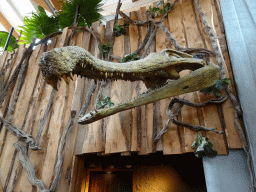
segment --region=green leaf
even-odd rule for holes
[[[4,48],[6,42],[8,37],[9,33],[4,31],[0,31],[0,38],[2,39],[0,45],[1,48]],[[7,49],[9,52],[13,52],[13,46],[14,46],[16,42],[16,38],[13,36],[12,35],[8,46]],[[14,48],[18,48],[20,46],[18,45]]]
[[[47,35],[52,34],[50,33],[58,32],[60,27],[59,24],[58,16],[48,16],[45,11],[42,7],[38,6],[39,12],[40,13],[36,13],[32,12],[30,17],[25,17],[24,16],[23,21],[25,25],[21,26],[18,27],[23,30],[22,35],[22,37],[25,37],[26,41],[22,42],[23,43],[27,44],[31,42],[33,38],[36,38],[41,39]]]
[[[158,8],[162,5],[162,1],[160,1],[156,4],[156,8]]]
[[[153,9],[153,13],[154,13],[160,9],[155,7]]]
[[[198,146],[198,142],[196,141],[194,141],[191,146],[192,149],[196,148]]]
[[[160,9],[159,12],[159,13],[163,15],[165,12],[165,10],[164,9]]]
[[[149,10],[152,11],[152,6],[150,4]]]
[[[73,0],[71,1],[63,1],[61,7],[61,11],[57,12],[57,13],[59,17],[60,25],[62,29],[68,26],[72,26],[74,21],[77,5],[81,6],[80,7],[79,10],[78,20],[77,18],[78,26],[83,27],[91,27],[92,23],[96,21],[100,20],[104,17],[99,13],[102,9],[101,8],[103,4],[102,5],[101,0]]]
[[[223,83],[226,83],[224,84],[229,85],[231,83],[231,79],[227,78],[225,78],[224,80],[223,78]]]
[[[157,17],[158,16],[158,12],[157,11],[154,15],[154,17]]]
[[[171,5],[172,4],[168,3],[164,5],[165,10],[169,10],[171,7]]]

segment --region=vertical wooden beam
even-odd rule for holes
[[[9,32],[12,26],[0,11],[0,19],[1,23],[8,32]],[[13,36],[16,38],[18,38],[19,35],[18,34],[15,30],[13,33]]]

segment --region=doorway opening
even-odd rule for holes
[[[202,159],[195,157],[193,153],[189,153],[176,155],[164,155],[160,152],[157,153],[146,155],[131,154],[131,156],[122,156],[119,154],[112,154],[108,156],[87,155],[79,156],[83,161],[83,169],[80,170],[80,181],[79,185],[80,187],[78,191],[85,192],[138,192],[136,191],[145,192],[157,191],[162,192],[207,192],[203,168]]]

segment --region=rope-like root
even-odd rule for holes
[[[22,142],[18,141],[19,142],[14,143],[14,147],[19,150],[19,159],[22,165],[26,171],[28,176],[28,179],[32,185],[37,187],[37,191],[40,192],[49,192],[49,191],[45,186],[43,182],[36,177],[36,173],[34,168],[32,164],[29,159],[28,155],[27,154],[27,148]]]
[[[27,134],[26,132],[15,126],[11,124],[5,119],[1,117],[0,116],[0,121],[5,125],[7,130],[9,131],[14,135],[21,141],[25,142],[29,147],[31,149],[35,151],[37,150],[41,150],[42,149],[38,147],[33,139],[31,135]]]
[[[192,125],[178,121],[174,118],[174,117],[178,115],[182,107],[185,105],[192,107],[199,108],[212,104],[218,104],[222,103],[227,100],[227,97],[225,96],[221,97],[221,98],[213,100],[209,100],[201,104],[193,103],[184,99],[177,98],[173,98],[170,102],[169,104],[166,112],[169,119],[167,121],[164,127],[159,133],[154,140],[154,144],[155,143],[160,140],[163,135],[168,131],[168,125],[170,121],[175,124],[189,129],[195,131],[206,131],[204,132],[210,131],[214,132],[218,134],[223,134],[223,132],[220,132],[213,128],[209,128],[202,126],[196,125]],[[176,102],[177,104],[178,102],[178,107],[176,107],[176,108],[173,114],[172,114],[171,110]]]

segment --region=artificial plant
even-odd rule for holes
[[[61,30],[66,27],[73,25],[75,17],[77,6],[79,5],[78,17],[77,20],[78,26],[83,27],[91,27],[92,23],[101,19],[102,19],[102,15],[99,12],[101,11],[100,7],[102,7],[101,0],[74,0],[72,1],[67,1],[63,2],[61,6],[61,10],[57,12],[56,11],[57,15],[48,16],[45,11],[42,7],[38,6],[39,13],[32,12],[31,17],[24,17],[23,21],[25,25],[19,26],[23,31],[20,44],[31,44],[32,39],[36,38],[41,39],[48,35]]]
[[[196,150],[194,152],[194,153],[196,157],[200,158],[201,157],[213,157],[217,155],[217,151],[213,149],[213,145],[210,141],[209,143],[209,138],[207,137],[202,137],[197,131],[197,136],[194,142],[192,143],[191,148]]]
[[[118,37],[122,35],[125,35],[126,33],[126,28],[130,25],[127,23],[119,25],[114,25],[114,28],[113,29],[115,33],[115,36]]]
[[[32,39],[36,38],[41,39],[45,37],[45,36],[55,32],[58,32],[60,28],[59,25],[59,23],[58,16],[53,16],[55,15],[49,16],[47,15],[45,11],[42,7],[38,6],[39,13],[34,13],[33,11],[31,17],[24,17],[23,21],[25,25],[21,26],[18,26],[23,30],[21,39],[20,40],[19,44],[30,44],[32,40]]]
[[[111,48],[110,44],[108,43],[104,44],[99,45],[99,49],[101,50],[104,57],[106,57],[108,55]]]
[[[68,26],[72,26],[74,22],[76,10],[76,9],[79,4],[79,12],[77,20],[78,24],[77,26],[84,27],[91,27],[92,23],[99,20],[103,18],[101,14],[99,12],[103,9],[99,8],[104,4],[100,4],[101,0],[75,0],[71,1],[63,1],[62,5],[61,6],[61,11],[58,12],[59,18],[59,22],[60,26],[62,29]]]
[[[228,78],[221,79],[221,77],[215,84],[209,87],[205,88],[201,90],[200,91],[200,92],[205,93],[211,93],[217,96],[220,96],[221,95],[221,91],[223,88],[231,83],[231,80]]]
[[[170,9],[174,6],[172,5],[174,4],[166,3],[161,10],[161,8],[159,8],[163,3],[164,2],[160,1],[155,5],[157,6],[152,8],[152,6],[150,6],[148,12],[152,12],[154,17],[161,16],[159,15],[163,15],[167,12],[171,10]]]

